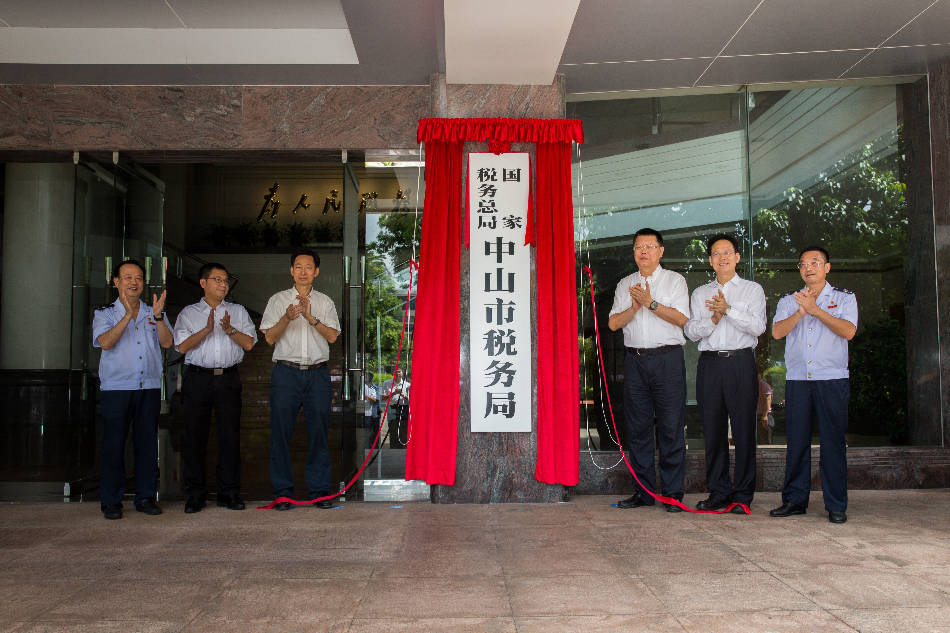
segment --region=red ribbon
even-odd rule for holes
[[[628,460],[623,448],[618,444],[624,461],[639,486],[657,501],[678,507],[687,512],[696,513],[702,513],[721,514],[729,512],[737,506],[741,507],[747,515],[751,514],[750,508],[745,504],[734,502],[724,509],[716,511],[692,509],[676,499],[655,494],[642,484]],[[597,347],[604,387],[606,391],[607,380],[604,365],[598,326],[596,316],[596,305],[594,291],[593,273],[589,265],[582,268],[589,275]],[[606,397],[607,402],[615,435],[619,439],[611,402],[609,397]]]
[[[290,503],[294,505],[309,505],[321,501],[333,499],[345,493],[359,478],[373,456],[373,451],[378,443],[383,426],[382,421],[385,421],[392,395],[390,390],[382,417],[372,446],[362,465],[351,481],[340,491],[331,495],[320,497],[307,501],[299,501],[286,497],[279,497],[266,506],[257,507],[257,509],[273,509],[277,503]],[[413,270],[419,268],[418,263],[413,259],[409,260],[409,285],[403,319],[400,339],[397,351],[397,357],[393,375],[395,376],[399,368],[399,360],[401,356],[413,285]]]

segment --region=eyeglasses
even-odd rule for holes
[[[722,252],[713,252],[710,256],[713,258],[723,257],[727,257],[731,256],[735,254],[733,251],[724,251]]]
[[[797,265],[799,269],[803,269],[810,268],[816,269],[820,266],[824,265],[825,262],[814,260],[810,262],[801,262]]]
[[[208,277],[207,279],[216,283],[222,283],[229,284],[229,278],[215,277]]]
[[[642,245],[634,246],[634,251],[654,250],[662,247],[654,244],[650,244],[648,245]]]

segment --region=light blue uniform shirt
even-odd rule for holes
[[[787,370],[786,380],[828,380],[848,378],[848,340],[834,333],[816,317],[806,314],[786,337],[785,357]],[[856,298],[851,291],[835,288],[827,282],[816,300],[818,306],[835,317],[846,320],[857,326],[858,320],[858,308]],[[780,322],[792,316],[799,307],[793,295],[789,294],[780,298],[773,322]]]
[[[99,369],[100,385],[101,390],[106,391],[152,389],[160,388],[162,362],[162,355],[157,333],[152,307],[139,300],[140,305],[136,319],[129,322],[125,331],[111,349],[102,351]],[[101,347],[98,341],[100,336],[114,327],[125,315],[125,308],[118,299],[114,303],[100,308],[95,311],[93,323],[93,347]]]

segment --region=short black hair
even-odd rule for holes
[[[799,261],[806,252],[815,251],[821,253],[824,259],[824,263],[830,263],[830,258],[828,252],[823,248],[819,246],[809,246],[801,250],[799,254]]]
[[[724,240],[729,241],[732,245],[735,252],[741,255],[739,241],[733,236],[719,233],[710,237],[707,242],[707,256],[711,256],[713,247],[716,242]]]
[[[319,268],[320,264],[320,258],[318,254],[311,249],[306,247],[302,247],[294,250],[291,254],[291,266],[294,266],[296,259],[300,256],[310,256],[313,260],[315,268]]]
[[[225,272],[229,276],[228,272],[225,266],[219,263],[215,262],[210,262],[205,264],[200,268],[198,273],[199,279],[207,279],[211,276],[212,271],[217,269]]]
[[[118,279],[120,276],[120,271],[122,266],[129,265],[134,265],[138,267],[142,273],[143,279],[146,273],[144,267],[136,260],[132,259],[128,259],[119,263],[114,267],[113,274],[113,279]]]
[[[635,245],[637,237],[644,236],[652,236],[656,238],[657,242],[660,246],[663,246],[663,238],[659,232],[651,228],[642,228],[635,233],[633,238],[633,242]]]

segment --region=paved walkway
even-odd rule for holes
[[[211,507],[196,515],[184,515],[182,502],[165,504],[165,515],[151,518],[129,510],[122,521],[103,521],[97,504],[3,504],[0,512],[0,631],[230,631],[352,631],[585,631],[787,631],[797,633],[825,631],[950,631],[950,490],[928,491],[852,491],[848,524],[830,525],[817,496],[815,510],[802,518],[770,519],[766,511],[780,502],[777,493],[759,494],[751,517],[669,514],[656,507],[622,511],[609,505],[615,498],[581,497],[560,505],[454,506],[348,503],[344,509],[234,512]],[[702,497],[688,495],[691,506]]]

